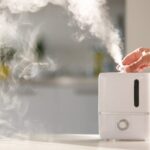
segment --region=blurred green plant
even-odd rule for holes
[[[12,60],[14,55],[16,51],[14,48],[6,46],[2,46],[4,47],[0,47],[0,80],[6,80],[9,76],[11,74],[11,70],[8,64],[7,63]]]

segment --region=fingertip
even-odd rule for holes
[[[130,65],[127,65],[125,68],[126,72],[139,72],[141,68],[142,69],[141,67],[140,69],[140,62],[136,62]]]
[[[131,54],[129,54],[123,58],[122,63],[123,65],[127,65],[131,64],[134,60],[133,55]]]
[[[126,67],[124,68],[127,73],[133,72],[130,67]]]
[[[141,57],[142,53],[140,52],[145,48],[139,48],[135,50],[130,53],[123,58],[122,63],[124,65],[129,65],[133,63],[139,59]]]
[[[123,66],[124,65],[128,65],[129,64],[129,60],[125,57],[122,61]]]
[[[136,72],[134,71],[138,68],[136,68],[136,63],[132,63],[131,65],[125,65],[124,69],[125,69],[126,72]]]
[[[128,56],[125,56],[122,60],[122,64],[125,65],[126,61],[126,57]]]
[[[125,65],[126,65],[126,61],[124,60],[122,60],[122,64]]]

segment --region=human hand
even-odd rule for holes
[[[128,72],[138,72],[142,71],[146,68],[150,67],[150,48],[139,48],[130,53],[125,57],[124,58],[122,61],[122,65],[123,65],[125,71]]]

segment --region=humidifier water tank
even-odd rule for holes
[[[98,97],[99,129],[100,135],[102,139],[108,139],[129,140],[145,140],[149,138],[150,124],[150,117],[149,113],[150,109],[150,74],[148,73],[101,73],[99,76],[99,92],[98,90],[99,95]]]

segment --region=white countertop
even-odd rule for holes
[[[51,136],[42,139],[42,138],[38,141],[38,139],[36,139],[37,141],[32,141],[11,139],[1,139],[0,142],[0,150],[150,150],[150,144],[149,142],[139,141],[102,141],[100,140],[98,135],[51,135]]]

